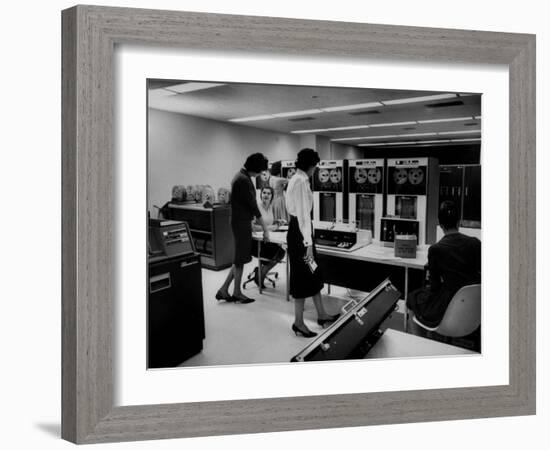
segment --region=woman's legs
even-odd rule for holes
[[[296,298],[294,299],[295,313],[295,318],[294,323],[298,328],[302,328],[306,329],[305,322],[304,324],[303,318],[304,306],[305,302],[305,298]]]
[[[234,264],[232,268],[233,275],[234,279],[234,283],[233,296],[236,297],[244,297],[241,290],[241,283],[243,270],[243,266],[242,264],[238,265]]]
[[[226,278],[224,282],[218,291],[220,293],[225,296],[229,296],[229,287],[234,278],[234,265],[232,265],[231,269],[230,269]]]
[[[317,313],[318,319],[324,320],[329,319],[332,317],[326,312],[322,299],[321,292],[319,291],[318,293],[313,296],[313,300]]]

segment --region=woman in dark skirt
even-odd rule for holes
[[[317,164],[320,160],[318,154],[312,149],[306,148],[299,151],[296,163],[296,173],[289,182],[286,195],[286,205],[289,216],[289,229],[287,235],[287,248],[290,265],[290,278],[289,282],[290,294],[295,298],[295,318],[292,328],[296,335],[300,335],[304,337],[313,337],[317,334],[308,329],[303,320],[304,305],[306,297],[312,297],[317,313],[319,325],[323,326],[336,320],[339,315],[332,316],[326,313],[322,300],[321,293],[323,282],[322,275],[315,261],[316,255],[313,242],[311,214],[313,205],[313,194],[310,187],[309,178],[313,173]]]
[[[216,299],[239,303],[250,303],[255,300],[245,296],[241,290],[241,283],[243,266],[251,260],[252,240],[252,221],[255,217],[264,231],[264,241],[269,239],[268,229],[263,220],[256,201],[256,191],[251,179],[267,168],[267,159],[262,153],[255,153],[248,157],[243,167],[234,177],[231,186],[231,226],[234,238],[234,257],[232,267],[225,281],[216,294]],[[233,295],[229,295],[229,285],[234,281]]]

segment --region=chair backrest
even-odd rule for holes
[[[481,284],[463,286],[453,297],[447,308],[443,318],[436,330],[438,334],[451,337],[461,337],[466,336],[475,331],[480,324],[481,318]]]

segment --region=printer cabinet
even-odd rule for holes
[[[170,203],[167,208],[169,219],[184,221],[188,223],[190,231],[194,241],[196,251],[201,254],[200,258],[202,266],[209,269],[218,270],[224,269],[231,266],[233,258],[233,236],[230,225],[230,217],[231,211],[229,205],[216,205],[213,207],[204,207],[200,204],[174,204]]]
[[[201,268],[198,255],[174,257],[150,260],[148,278],[148,368],[175,367],[202,350],[205,336]]]

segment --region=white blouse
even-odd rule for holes
[[[309,179],[307,175],[304,171],[297,169],[296,173],[289,181],[285,197],[287,210],[290,215],[297,217],[299,228],[302,234],[304,246],[312,246],[311,220],[311,213],[313,206],[313,194],[311,190]]]

